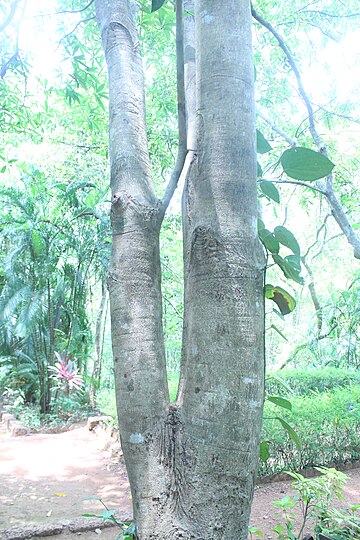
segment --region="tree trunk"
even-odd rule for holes
[[[250,3],[246,0],[197,0],[195,18],[196,26],[197,134],[197,145],[184,195],[184,222],[185,303],[181,386],[176,404],[170,404],[167,385],[162,320],[159,232],[165,209],[164,201],[157,200],[152,188],[146,138],[142,65],[136,29],[136,0],[96,0],[97,16],[109,72],[110,108],[110,143],[113,245],[108,279],[120,434],[132,492],[136,537],[140,540],[245,540],[253,492],[263,405],[264,370],[263,253],[257,238],[256,161]]]
[[[96,407],[96,392],[99,387],[102,364],[102,359],[104,338],[104,334],[107,310],[108,310],[108,292],[104,281],[102,284],[102,294],[98,313],[96,321],[95,334],[95,353],[94,364],[91,379],[89,394],[90,403],[92,407]]]

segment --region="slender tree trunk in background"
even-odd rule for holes
[[[169,404],[162,325],[159,243],[159,232],[166,205],[155,197],[151,183],[145,124],[143,72],[136,26],[136,2],[132,0],[96,0],[97,16],[109,72],[110,108],[110,143],[113,245],[109,277],[110,303],[117,400],[121,439],[131,486],[137,538],[141,540],[245,540],[256,473],[264,388],[263,253],[257,238],[256,161],[250,3],[246,0],[196,0],[196,7],[196,68],[197,92],[197,137],[188,138],[197,148],[193,156],[184,197],[184,224],[185,303],[181,386],[176,404]],[[185,28],[185,64],[191,53]],[[194,123],[188,112],[188,127]]]
[[[96,394],[99,384],[102,365],[102,358],[104,338],[104,330],[108,305],[108,292],[104,281],[102,284],[102,294],[98,313],[96,321],[95,334],[95,352],[94,365],[92,374],[89,395],[91,407],[96,407]]]

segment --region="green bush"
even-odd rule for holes
[[[117,423],[117,411],[116,400],[115,389],[101,389],[98,393],[96,397],[96,404],[99,410],[104,414],[112,417],[116,425]]]
[[[355,370],[340,369],[334,368],[324,368],[320,369],[292,369],[280,371],[276,373],[286,384],[295,395],[308,395],[314,392],[324,392],[339,387],[344,387],[350,384],[356,384],[360,385],[360,372]],[[283,385],[270,375],[267,381],[267,392],[270,394],[283,395],[287,392]]]
[[[281,410],[272,403],[266,402],[265,407],[262,439],[269,442],[270,458],[259,466],[261,475],[287,470],[297,470],[308,467],[333,465],[360,460],[360,385],[351,385],[345,388],[340,387],[327,392],[319,393],[314,392],[309,396],[295,396],[291,397],[292,411]],[[275,417],[280,417],[293,426],[301,441],[301,448],[297,449]]]

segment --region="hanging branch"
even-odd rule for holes
[[[175,166],[161,202],[161,217],[163,217],[174,193],[185,164],[187,152],[187,139],[186,116],[185,89],[184,60],[184,42],[183,19],[183,0],[176,0],[176,49],[177,81],[178,115],[178,151]]]
[[[8,15],[0,26],[0,33],[4,31],[6,27],[10,24],[14,17],[18,6],[19,4],[19,0],[15,0],[11,5],[9,14]]]
[[[58,44],[58,48],[61,44],[61,43],[74,33],[81,24],[92,20],[95,20],[96,18],[95,16],[91,16],[91,17],[86,18],[79,21],[73,29],[73,30],[61,38]]]
[[[308,112],[308,119],[310,132],[319,152],[328,157],[326,146],[317,131],[313,108],[303,85],[300,73],[295,62],[292,54],[281,36],[271,24],[267,21],[251,6],[251,10],[253,17],[273,35],[278,42],[286,57],[288,62],[296,77],[299,93],[304,102]],[[333,176],[331,172],[327,177],[325,183],[325,189],[323,192],[327,199],[335,219],[350,244],[354,248],[354,257],[360,259],[360,238],[353,229],[342,207],[333,190]]]
[[[322,194],[322,195],[326,195],[326,192],[320,189],[305,182],[301,181],[281,180],[271,180],[269,181],[273,183],[284,184],[291,184],[299,186],[302,186],[313,190]]]
[[[308,290],[309,288],[311,298],[314,306],[317,322],[317,332],[316,339],[318,340],[321,334],[323,323],[323,310],[318,297],[317,292],[315,285],[313,272],[310,266],[307,262],[305,256],[301,257],[301,261],[305,268],[310,278],[310,282],[308,285]]]
[[[68,10],[58,11],[50,13],[42,13],[38,15],[35,15],[34,18],[43,17],[50,17],[58,15],[67,14],[76,14],[81,13],[87,10],[90,6],[94,4],[95,0],[91,0],[86,6],[80,9],[76,10]]]
[[[272,130],[276,132],[289,143],[289,144],[294,147],[299,145],[298,144],[297,140],[292,138],[288,135],[270,119],[263,113],[261,111],[257,110],[257,115],[269,125],[272,129]]]

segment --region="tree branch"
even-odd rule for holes
[[[322,195],[326,195],[326,192],[322,190],[321,189],[306,183],[306,182],[301,181],[281,180],[268,180],[273,183],[284,184],[292,184],[294,185],[306,187],[318,192],[322,194]]]
[[[303,85],[300,73],[295,62],[292,54],[286,44],[284,40],[272,25],[256,12],[252,5],[251,9],[253,17],[273,35],[278,42],[286,57],[288,62],[294,73],[296,78],[299,92],[304,102],[308,112],[308,119],[310,132],[319,152],[328,157],[325,145],[317,131],[315,121],[313,108]],[[353,249],[355,258],[360,259],[360,237],[354,231],[344,211],[333,190],[333,176],[331,172],[325,180],[325,189],[321,189],[312,187],[312,189],[320,191],[326,196],[334,217]],[[324,182],[317,182],[318,186],[322,186]]]
[[[297,140],[292,138],[289,136],[279,127],[270,119],[263,113],[261,111],[257,110],[257,115],[263,120],[276,132],[283,138],[292,146],[298,146]]]
[[[324,11],[314,10],[301,9],[297,12],[302,13],[317,14],[325,17],[332,18],[347,18],[360,17],[360,13],[353,13],[342,15],[338,15],[329,13]]]
[[[329,218],[330,216],[331,218],[331,214],[327,214],[324,219],[321,226],[320,227],[317,231],[315,240],[308,248],[305,254],[304,255],[305,259],[308,256],[311,250],[312,249],[313,249],[318,242],[321,231],[326,227],[326,223]],[[326,235],[326,230],[325,232],[325,237]]]
[[[96,0],[91,0],[85,7],[78,10],[69,10],[59,11],[51,13],[48,13],[36,15],[33,17],[47,17],[64,14],[74,14],[81,13],[87,10],[95,1]]]
[[[6,27],[10,24],[14,17],[20,0],[14,0],[14,1],[11,5],[9,14],[8,15],[0,26],[0,33],[4,31]]]
[[[308,286],[310,294],[314,307],[317,320],[317,339],[321,338],[320,337],[323,324],[323,310],[318,297],[315,285],[313,272],[310,266],[307,262],[304,255],[301,259],[302,263],[306,269],[311,280]]]
[[[71,32],[70,32],[61,38],[58,44],[58,48],[60,46],[62,42],[75,32],[80,25],[80,24],[96,19],[95,15],[91,17],[89,17],[78,22]]]
[[[300,94],[305,104],[308,111],[309,126],[311,134],[315,142],[319,149],[323,148],[323,142],[317,133],[314,121],[314,114],[312,106],[303,85],[300,73],[295,62],[292,54],[286,44],[284,40],[272,25],[261,16],[256,11],[252,6],[251,8],[253,17],[273,35],[278,42],[286,57],[290,66],[294,73],[297,80],[298,88]]]
[[[3,63],[1,67],[0,74],[1,79],[3,79],[4,78],[11,63],[19,57],[19,51],[17,47],[16,49],[12,56],[7,61]]]
[[[176,0],[176,45],[177,79],[178,113],[178,151],[175,166],[161,202],[162,209],[161,216],[163,217],[174,193],[176,188],[184,166],[187,154],[187,139],[186,116],[185,87],[184,60],[184,42],[183,19],[183,0]]]
[[[61,14],[73,14],[80,13],[85,11],[93,4],[95,0],[91,0],[85,7],[78,10],[68,10],[60,11],[55,13],[56,15]]]

